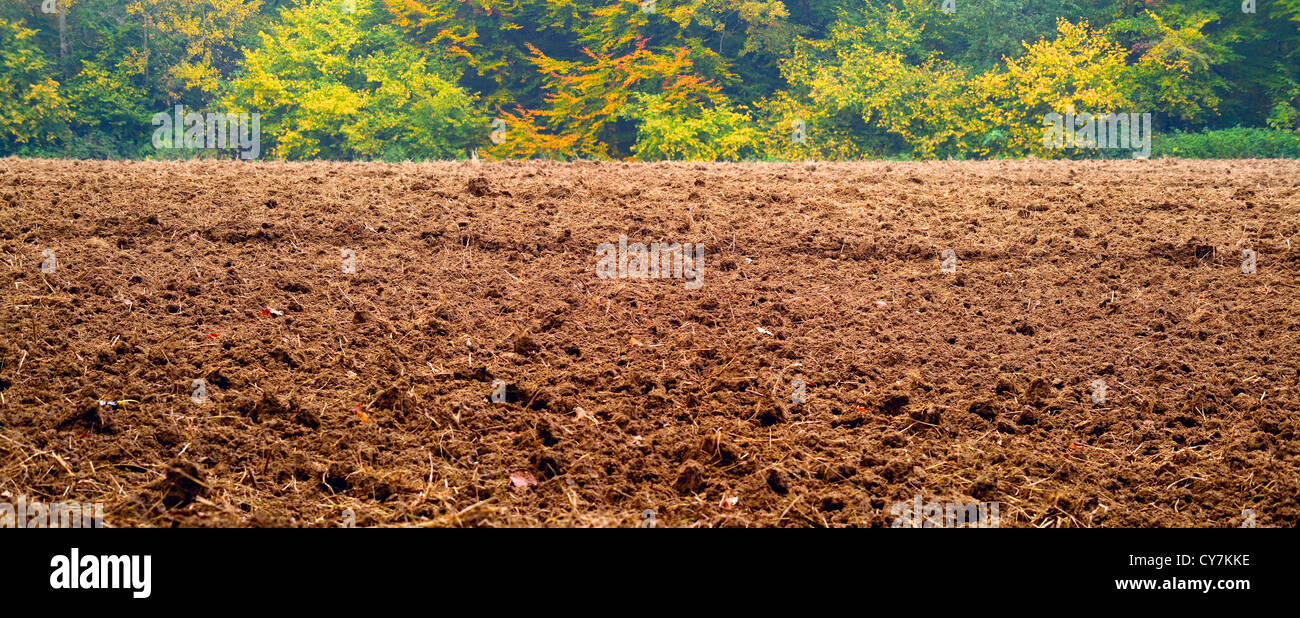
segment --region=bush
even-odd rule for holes
[[[15,154],[40,156],[54,151],[69,138],[67,120],[69,116],[67,104],[59,90],[59,83],[48,76],[53,72],[51,64],[32,40],[37,33],[18,24],[0,19],[0,157]]]
[[[637,160],[683,160],[736,161],[754,159],[758,154],[755,148],[760,135],[749,117],[724,105],[699,110],[698,114],[688,115],[676,109],[661,96],[633,93],[632,102],[625,108],[624,116],[639,121],[637,141],[631,150]]]
[[[281,21],[261,36],[261,47],[248,51],[240,73],[230,82],[223,112],[258,112],[264,118],[263,135],[270,137],[268,151],[274,158],[297,160],[319,158],[398,161],[403,160],[456,159],[487,135],[488,121],[475,106],[475,97],[454,84],[444,58],[402,40],[398,31],[383,22],[385,12],[378,0],[359,0],[356,13],[341,12],[335,2],[302,2],[281,13]]]
[[[1238,127],[1230,129],[1190,133],[1177,132],[1158,135],[1153,139],[1153,156],[1195,159],[1265,158],[1300,158],[1300,134],[1289,131]]]

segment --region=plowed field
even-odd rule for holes
[[[1300,162],[1185,161],[788,164],[456,163],[436,164],[65,162],[0,160],[0,492],[42,501],[103,501],[107,526],[495,526],[639,526],[653,513],[656,526],[891,526],[898,502],[998,502],[1002,527],[1240,526],[1249,508],[1260,526],[1295,526],[1300,519]],[[697,278],[598,276],[598,249],[630,243],[695,243]]]

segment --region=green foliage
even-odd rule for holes
[[[796,115],[807,118],[816,134],[810,153],[826,154],[819,142],[828,137],[830,150],[877,156],[903,152],[919,157],[951,156],[966,150],[975,106],[968,95],[971,82],[962,68],[941,60],[923,45],[928,27],[942,15],[925,3],[903,0],[902,8],[890,5],[843,12],[824,39],[803,39],[781,65],[783,76],[793,86],[779,98],[802,108]]]
[[[755,158],[760,154],[757,148],[760,138],[758,128],[747,115],[721,104],[687,113],[669,102],[661,95],[637,95],[625,108],[624,115],[639,122],[637,139],[632,151],[637,160],[683,160],[736,161]]]
[[[988,149],[991,154],[1014,156],[1065,156],[1064,150],[1045,150],[1043,143],[1043,118],[1050,113],[1066,114],[1072,112],[1102,113],[1126,111],[1132,107],[1124,79],[1124,55],[1122,50],[1100,32],[1089,28],[1088,23],[1073,24],[1063,19],[1058,21],[1056,38],[1050,42],[1045,40],[1026,46],[1026,52],[1018,59],[1006,59],[1006,71],[993,71],[982,76],[977,87],[986,103],[984,110],[985,128],[1002,132],[1005,136],[998,147]]]
[[[260,112],[266,157],[393,160],[460,157],[472,152],[494,157],[749,160],[1110,156],[1106,151],[1044,149],[1043,116],[1051,112],[1151,112],[1157,128],[1185,150],[1202,134],[1236,153],[1239,127],[1272,128],[1275,142],[1300,128],[1300,0],[1259,0],[1254,14],[1218,0],[954,0],[948,14],[942,0],[124,0],[59,0],[60,15],[45,14],[39,0],[0,3],[0,154],[109,158],[216,156],[199,151],[153,151],[151,116],[179,105],[199,112]]]
[[[32,41],[36,32],[11,22],[0,20],[0,154],[42,154],[69,138],[67,121],[69,117],[67,104],[60,92],[58,83],[50,75],[50,63]]]
[[[1181,19],[1178,27],[1170,26],[1156,14],[1146,11],[1141,17],[1117,22],[1114,30],[1121,31],[1126,29],[1143,35],[1143,50],[1138,61],[1129,67],[1128,76],[1135,106],[1142,111],[1160,111],[1167,117],[1186,122],[1196,122],[1212,114],[1220,101],[1218,94],[1227,85],[1214,70],[1227,59],[1227,48],[1211,41],[1202,31],[1208,23],[1217,20],[1217,15],[1201,13]]]
[[[281,23],[269,33],[262,33],[260,48],[248,50],[241,72],[231,81],[225,101],[225,110],[262,113],[264,138],[274,157],[289,159],[330,158],[390,160],[456,158],[479,141],[487,121],[474,107],[474,97],[448,80],[446,61],[403,40],[397,29],[381,21],[370,0],[356,0],[357,13],[340,12],[337,0],[314,0],[283,12]]]
[[[1081,20],[1099,24],[1106,23],[1116,7],[1115,3],[1107,0],[956,0],[956,14],[939,25],[936,46],[949,59],[976,72],[982,73],[1004,65],[1004,59],[1018,57],[1023,51],[1025,43],[1033,43],[1044,38],[1051,38],[1055,32],[1057,20],[1063,18],[1072,22]]]
[[[1159,134],[1154,137],[1152,148],[1153,156],[1196,159],[1275,158],[1300,158],[1300,134],[1290,131],[1285,131],[1238,127],[1230,129],[1191,133],[1176,132],[1168,134]]]
[[[66,155],[81,158],[137,158],[148,156],[152,151],[151,143],[144,139],[125,140],[118,137],[125,135],[146,135],[153,111],[149,109],[147,92],[136,84],[135,74],[128,68],[121,66],[108,66],[84,60],[82,70],[68,81],[67,100],[78,139],[68,145]]]
[[[213,96],[220,90],[223,75],[235,66],[238,57],[237,43],[261,8],[261,0],[127,0],[126,13],[143,24],[144,35],[139,46],[133,45],[128,52],[143,70],[153,70],[162,89],[172,100],[178,100],[189,91],[204,96]]]

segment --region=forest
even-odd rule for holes
[[[1133,153],[1098,143],[1066,148],[1045,138],[1044,118],[1118,114],[1148,117],[1155,142],[1150,156],[1209,158],[1300,157],[1300,0],[5,0],[0,7],[0,156],[92,159],[259,158],[266,160],[412,161],[462,159],[785,161],[792,160],[1066,158],[1129,158]],[[172,127],[172,117],[188,126],[230,117],[230,135],[214,144]]]

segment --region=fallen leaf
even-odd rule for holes
[[[537,485],[537,481],[533,474],[529,472],[516,472],[510,475],[510,479],[515,487],[524,487]]]

